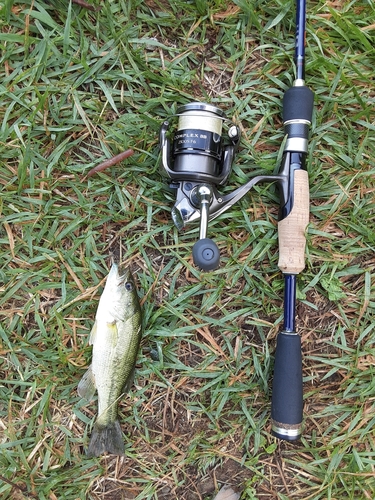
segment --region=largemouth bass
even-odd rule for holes
[[[89,343],[93,346],[92,359],[92,364],[82,378],[78,386],[78,394],[88,400],[92,400],[96,390],[98,391],[98,416],[92,434],[87,452],[87,456],[100,456],[106,452],[118,455],[124,454],[124,443],[118,417],[118,403],[122,394],[127,391],[132,383],[135,364],[141,338],[141,310],[136,289],[130,270],[127,268],[120,270],[117,264],[113,264],[108,276],[107,281],[99,302],[94,325],[90,335]]]

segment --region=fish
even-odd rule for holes
[[[107,453],[118,455],[124,455],[124,442],[118,416],[118,405],[120,397],[129,390],[133,382],[134,370],[142,335],[142,318],[141,309],[134,280],[128,267],[122,268],[117,264],[113,263],[107,278],[105,286],[99,301],[95,318],[95,322],[90,334],[89,343],[92,347],[92,362],[80,381],[77,388],[79,396],[91,402],[97,390],[98,396],[98,415],[92,431],[92,435],[86,452],[88,457],[97,457]]]

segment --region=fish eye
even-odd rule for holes
[[[132,283],[130,282],[126,282],[125,285],[124,284],[126,290],[130,292],[133,291],[134,288]]]

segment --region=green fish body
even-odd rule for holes
[[[90,335],[90,343],[93,347],[92,364],[84,375],[78,386],[78,392],[81,397],[91,400],[97,389],[98,395],[98,417],[94,426],[87,454],[91,456],[99,456],[107,452],[118,455],[124,454],[124,443],[118,417],[118,405],[119,399],[132,383],[134,369],[141,339],[141,310],[134,281],[128,267],[120,272],[119,267],[113,263],[105,287],[99,302],[94,325]]]

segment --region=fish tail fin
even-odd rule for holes
[[[106,453],[110,453],[116,455],[124,455],[124,443],[121,428],[118,420],[117,420],[106,425],[102,425],[95,423],[87,452],[87,457],[98,457]]]

